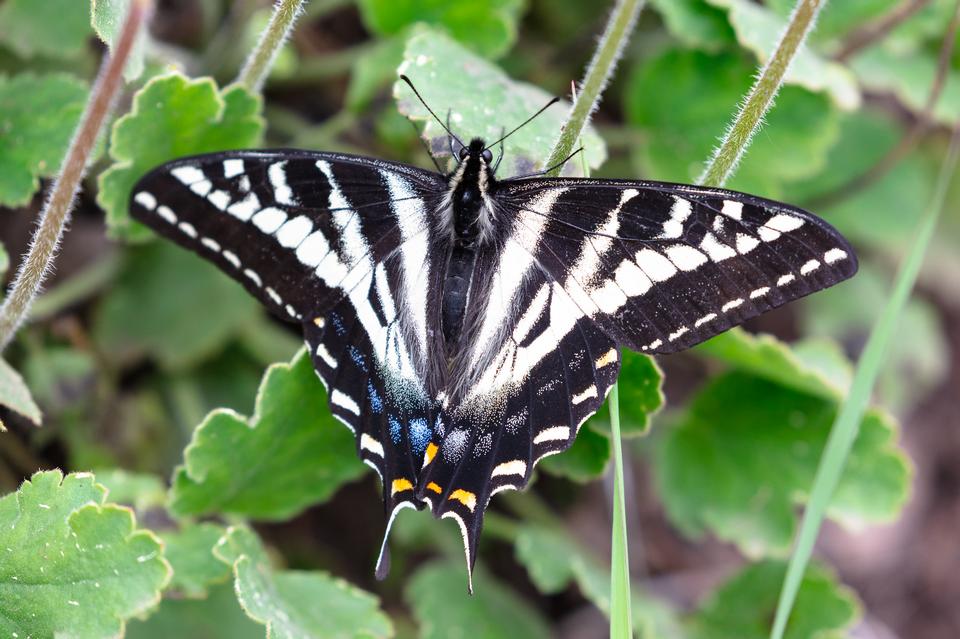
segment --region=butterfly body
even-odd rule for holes
[[[435,516],[455,519],[463,535],[468,567],[473,565],[484,511],[493,493],[526,486],[538,460],[569,448],[583,423],[601,406],[619,371],[622,347],[646,353],[669,353],[687,348],[763,312],[852,276],[857,266],[851,247],[828,223],[795,207],[735,192],[659,182],[539,177],[496,180],[489,150],[477,138],[457,151],[457,167],[447,175],[359,156],[292,150],[227,152],[181,159],[154,169],[133,188],[130,212],[154,230],[216,263],[279,316],[300,326],[318,375],[326,387],[332,413],[355,433],[358,456],[380,475],[389,527],[401,509],[429,507]],[[377,572],[386,567],[386,535]]]

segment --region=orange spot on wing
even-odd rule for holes
[[[468,508],[472,512],[474,511],[476,504],[476,496],[474,493],[461,489],[457,489],[451,493],[448,499],[458,501]]]

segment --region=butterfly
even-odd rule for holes
[[[212,262],[241,283],[274,314],[299,326],[334,416],[354,432],[358,456],[380,476],[387,523],[376,571],[381,578],[388,569],[387,537],[395,517],[403,508],[429,508],[436,517],[455,519],[463,536],[469,586],[485,509],[493,494],[525,487],[539,459],[569,449],[583,423],[600,408],[619,372],[622,348],[654,355],[681,351],[771,309],[851,277],[857,270],[857,258],[847,241],[825,221],[797,207],[729,190],[650,181],[531,176],[497,179],[491,145],[478,138],[464,144],[448,130],[455,166],[449,174],[361,156],[287,149],[231,151],[178,159],[152,170],[131,190],[132,217]]]

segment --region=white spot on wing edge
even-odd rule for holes
[[[214,252],[220,252],[221,248],[220,244],[216,241],[211,238],[207,237],[203,237],[201,240],[201,244],[207,248]]]
[[[160,205],[156,210],[156,213],[170,224],[177,224],[178,219],[171,209],[164,205]]]
[[[742,220],[743,203],[733,200],[724,200],[721,210],[721,213],[726,216],[739,221]]]
[[[199,236],[194,226],[186,222],[179,222],[178,227],[181,231],[192,239],[195,239]]]
[[[538,444],[549,441],[564,441],[570,438],[570,428],[567,426],[560,426],[554,426],[543,429],[536,435],[533,441],[534,444]],[[593,391],[596,392],[595,386]]]
[[[239,259],[236,254],[228,250],[223,250],[222,254],[225,259],[229,262],[236,268],[240,268],[241,264]]]
[[[202,170],[197,167],[189,165],[182,165],[171,170],[170,172],[172,176],[186,186],[205,179],[205,176]]]
[[[333,389],[330,395],[330,401],[334,404],[358,416],[360,415],[360,409],[356,402],[348,395],[337,389]]]
[[[141,191],[135,195],[134,200],[136,202],[148,210],[154,210],[157,204],[156,198],[150,193],[145,191]]]
[[[223,165],[224,178],[231,178],[244,173],[244,163],[242,159],[233,158],[224,160]]]
[[[597,387],[592,384],[581,392],[572,396],[571,401],[575,406],[589,399],[598,397]]]
[[[778,214],[768,219],[764,226],[775,230],[784,233],[790,232],[799,228],[804,225],[804,220],[798,216],[782,214]]]
[[[777,282],[777,286],[783,286],[795,280],[797,278],[791,272],[780,277]]]
[[[375,439],[367,433],[361,433],[360,446],[361,450],[366,450],[383,458],[384,456],[384,450],[380,442]],[[335,394],[338,391],[334,391]]]
[[[705,315],[697,320],[694,325],[696,329],[697,328],[704,324],[705,324],[713,320],[717,317],[717,313],[710,313]]]
[[[293,196],[293,192],[287,183],[285,169],[286,161],[272,163],[268,169],[268,176],[274,191],[274,196],[276,201],[282,204],[291,205],[296,205],[297,202]]]
[[[331,368],[337,368],[337,362],[328,351],[323,343],[317,344],[316,351],[317,355]]]
[[[728,311],[738,307],[743,304],[744,300],[742,298],[738,298],[728,302],[721,307],[721,312],[728,312]]]
[[[761,297],[765,295],[769,292],[770,288],[768,287],[761,287],[752,291],[749,295],[750,299],[755,299]]]
[[[806,275],[816,270],[820,267],[820,261],[813,259],[808,261],[801,267],[800,272],[802,275]]]
[[[525,476],[527,465],[523,460],[518,459],[501,463],[496,466],[491,473],[491,477],[515,475]]]
[[[847,253],[841,249],[837,248],[833,248],[825,252],[823,257],[824,261],[828,264],[832,264],[843,259],[847,258]]]

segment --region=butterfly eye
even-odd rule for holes
[[[492,160],[492,154],[491,150],[485,148],[482,152],[482,157],[485,163],[489,164]]]
[[[458,153],[458,157],[460,161],[466,160],[469,155],[469,151],[468,147],[462,147],[459,151]]]

